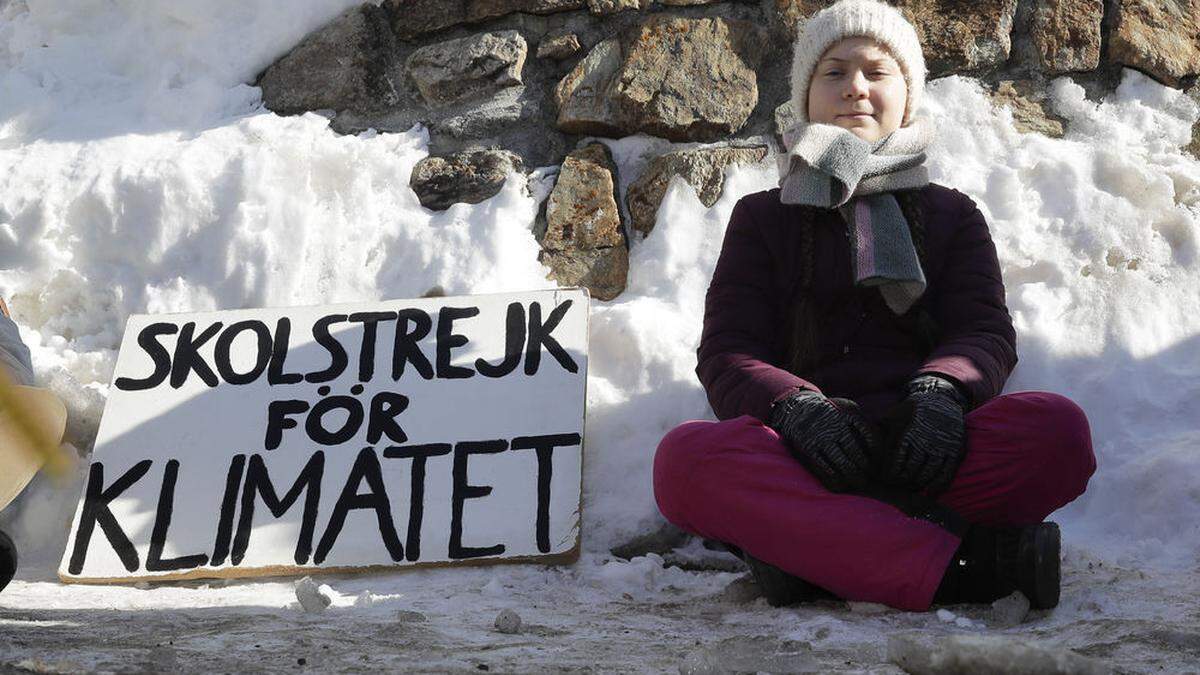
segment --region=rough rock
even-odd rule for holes
[[[503,148],[519,155],[528,167],[558,164],[574,143],[554,127],[556,108],[552,96],[553,83],[561,76],[562,67],[546,62],[530,81],[531,66],[527,61],[516,84],[512,84],[515,62],[504,66],[482,54],[480,64],[458,63],[469,70],[456,80],[441,67],[434,68],[433,81],[424,81],[436,93],[465,94],[452,102],[429,106],[416,83],[405,71],[407,56],[428,54],[428,50],[405,45],[392,38],[385,48],[373,49],[367,37],[376,33],[388,36],[393,34],[379,8],[366,5],[304,39],[303,45],[267,70],[262,79],[266,104],[275,112],[288,113],[325,109],[334,111],[329,126],[338,133],[353,134],[369,129],[381,132],[404,132],[419,123],[429,130],[429,153],[435,157],[492,147]],[[381,94],[367,84],[374,67],[389,88]],[[517,31],[505,31],[518,57],[525,48]],[[460,88],[476,75],[485,77],[469,92]],[[469,48],[444,56],[452,60],[468,56]],[[445,52],[446,41],[429,47]],[[481,35],[463,39],[479,41]],[[496,80],[486,79],[491,70]]]
[[[494,147],[504,148],[521,156],[527,166],[546,166],[560,163],[574,144],[554,127],[554,107],[550,91],[540,86],[518,86],[505,89],[482,101],[436,109],[423,115],[421,119],[427,119],[430,132],[430,154],[445,155],[479,148]]]
[[[1017,626],[1025,620],[1030,610],[1030,602],[1026,596],[1018,590],[1013,593],[992,603],[992,611],[988,622],[991,626],[999,628],[1007,628]]]
[[[561,35],[545,39],[538,45],[537,58],[548,58],[556,60],[561,60],[572,56],[580,51],[581,47],[577,35],[573,34]]]
[[[297,599],[304,612],[310,613],[321,612],[331,605],[331,598],[321,590],[316,582],[310,577],[306,576],[296,582],[294,588]]]
[[[522,621],[519,615],[511,609],[504,609],[499,612],[494,622],[494,627],[498,632],[506,634],[514,634],[519,633],[521,629]]]
[[[527,46],[523,37],[515,29],[478,34],[425,46],[414,51],[406,61],[406,67],[426,103],[432,106],[444,105],[465,99],[486,97],[501,89],[522,83],[521,75],[527,53]]]
[[[575,67],[555,87],[555,98],[558,108],[557,126],[565,132],[609,136],[622,136],[627,134],[621,127],[622,121],[612,93],[617,75],[622,66],[622,48],[618,39],[610,38],[595,45]]]
[[[1045,90],[1026,80],[1019,81],[1001,80],[991,95],[993,102],[997,105],[1008,107],[1012,112],[1015,128],[1022,133],[1039,133],[1054,138],[1062,137],[1064,132],[1063,119],[1049,110],[1046,105]]]
[[[266,69],[258,81],[266,108],[280,114],[293,114],[311,110],[368,110],[398,104],[401,96],[395,83],[400,76],[396,41],[388,25],[387,16],[377,7],[365,4],[346,11],[327,24],[308,35],[287,54]]]
[[[712,141],[739,131],[757,105],[758,93],[756,69],[761,58],[761,46],[766,40],[756,25],[745,21],[717,18],[693,19],[658,16],[643,24],[630,44],[615,93],[627,125],[639,131],[676,141]]]
[[[546,215],[548,228],[542,242],[544,248],[558,250],[573,248],[588,249],[624,245],[619,212],[615,199],[615,169],[606,147],[600,143],[593,143],[569,154],[563,164],[556,184],[548,198]]]
[[[464,0],[385,0],[383,5],[393,17],[392,27],[398,37],[404,40],[410,40],[418,36],[458,25],[466,22],[467,10]]]
[[[946,0],[907,0],[900,4],[903,11],[916,28],[921,41],[931,77],[963,71],[978,71],[1002,65],[1008,58],[1011,48],[1010,36],[1018,0],[979,0],[969,3],[953,3],[952,9],[948,9]]]
[[[995,675],[1041,675],[1060,674],[1096,675],[1111,673],[1110,669],[1102,663],[1063,648],[999,636],[977,635],[954,635],[942,637],[931,642],[920,636],[909,634],[895,634],[888,637],[887,659],[912,675],[948,675],[962,673],[987,673]]]
[[[774,30],[785,36],[789,43],[795,40],[798,24],[820,9],[832,4],[834,0],[774,0],[766,4],[769,8],[768,21]]]
[[[486,99],[469,98],[447,106],[427,107],[416,89],[409,84],[406,90],[407,105],[373,114],[363,114],[341,111],[331,120],[330,127],[339,133],[350,134],[372,129],[378,132],[404,132],[419,122],[429,130],[429,153],[434,156],[444,156],[486,148],[503,148],[519,155],[527,167],[558,165],[576,142],[555,128],[556,107],[552,97],[553,81],[559,73],[539,74],[540,80],[529,80],[531,68],[527,60],[524,76],[525,84],[500,89]],[[557,71],[561,68],[555,63],[545,65]]]
[[[546,229],[540,240],[543,249],[538,259],[552,270],[549,276],[563,286],[586,286],[594,297],[604,300],[611,300],[624,290],[628,271],[628,252],[616,197],[616,168],[606,147],[597,142],[569,154],[563,163],[556,183],[547,200],[545,213]]]
[[[755,69],[761,57],[762,31],[751,22],[716,17],[696,19],[656,15],[618,36],[599,42],[579,64],[560,81],[555,91],[559,129],[568,133],[620,136],[643,132],[676,141],[713,141],[741,130],[757,103],[758,93]]]
[[[628,10],[642,10],[647,8],[650,4],[650,0],[587,0],[589,10],[593,15],[600,16],[604,16]]]
[[[1103,0],[1042,0],[1034,9],[1031,31],[1034,44],[1038,52],[1042,68],[1049,74],[1093,70],[1099,65]]]
[[[651,159],[642,174],[629,186],[626,196],[626,203],[633,227],[647,235],[654,227],[658,209],[673,176],[678,175],[694,188],[701,202],[710,208],[721,195],[726,167],[732,164],[751,164],[759,162],[766,156],[767,147],[726,147],[673,151]]]
[[[1118,0],[1108,43],[1108,57],[1112,62],[1138,69],[1166,84],[1177,87],[1181,78],[1200,73],[1200,0]]]
[[[623,245],[604,249],[555,251],[543,250],[539,255],[539,261],[551,269],[551,274],[547,277],[554,279],[563,287],[587,287],[593,298],[606,301],[616,298],[625,288],[629,267],[627,250]]]
[[[467,7],[467,20],[471,22],[477,22],[500,17],[515,12],[520,12],[532,14],[546,14],[581,9],[588,5],[588,0],[464,0]]]
[[[454,26],[485,21],[516,12],[535,14],[545,14],[580,9],[587,6],[587,0],[385,0],[384,5],[393,16],[393,28],[400,38],[406,40]]]
[[[524,166],[520,157],[509,151],[498,149],[486,149],[460,153],[445,157],[426,157],[415,164],[410,177],[410,185],[424,207],[435,210],[444,210],[454,203],[478,203],[492,197],[500,191],[509,172],[524,172]]]

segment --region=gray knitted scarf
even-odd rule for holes
[[[851,241],[852,269],[856,285],[877,286],[890,309],[898,315],[904,314],[924,293],[926,282],[905,218],[893,191],[923,187],[929,183],[925,152],[933,138],[932,122],[919,114],[906,126],[873,143],[867,142],[845,129],[834,125],[815,123],[794,125],[784,132],[784,143],[788,151],[779,156],[781,199],[782,203],[807,204],[825,208],[838,208],[845,219]]]

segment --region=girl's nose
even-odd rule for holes
[[[850,99],[864,98],[869,95],[868,81],[864,74],[860,71],[856,71],[847,81],[846,85],[843,92],[844,97]]]

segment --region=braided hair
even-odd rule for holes
[[[801,205],[800,243],[801,247],[800,261],[801,271],[800,289],[795,298],[791,308],[786,359],[787,369],[793,373],[801,375],[817,364],[817,325],[814,300],[811,293],[814,262],[814,225],[820,209],[810,205]],[[917,191],[913,189],[893,192],[908,224],[910,233],[922,271],[927,269],[924,245],[925,228]]]

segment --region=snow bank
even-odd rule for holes
[[[1068,537],[1088,542],[1110,555],[1188,565],[1200,550],[1200,528],[1188,514],[1200,513],[1200,495],[1191,479],[1200,465],[1200,292],[1200,263],[1197,259],[1200,216],[1200,162],[1179,149],[1190,141],[1200,107],[1184,93],[1159,85],[1136,71],[1127,70],[1118,89],[1101,103],[1085,100],[1083,88],[1064,77],[1052,82],[1054,110],[1068,120],[1068,133],[1062,140],[1014,133],[1007,112],[993,113],[972,81],[952,77],[932,83],[931,103],[943,140],[931,163],[934,180],[954,186],[974,197],[989,220],[1003,268],[1009,304],[1018,333],[1019,363],[1005,390],[1050,390],[1072,397],[1089,415],[1099,468],[1085,495],[1060,513]]]
[[[277,3],[192,0],[164,3],[0,3],[0,226],[0,290],[20,320],[40,374],[74,401],[106,391],[125,318],[131,313],[296,305],[419,296],[435,285],[452,295],[548,287],[530,228],[538,205],[554,182],[552,166],[526,180],[514,174],[493,200],[434,213],[423,209],[407,186],[410,169],[428,152],[426,131],[338,137],[317,114],[281,118],[261,108],[259,91],[246,83],[306,33],[356,1],[329,0],[281,9]],[[1065,77],[1054,82],[1054,106],[1070,121],[1068,137],[1056,140],[1016,133],[1008,113],[994,110],[976,82],[955,76],[930,83],[928,105],[942,136],[929,161],[934,179],[973,196],[992,225],[1018,330],[1020,362],[1008,390],[1046,389],[1072,396],[1090,415],[1100,468],[1086,496],[1059,514],[1069,540],[1096,553],[1163,565],[1194,559],[1200,547],[1200,497],[1192,479],[1200,467],[1195,420],[1200,419],[1200,268],[1197,258],[1200,163],[1180,150],[1199,111],[1187,97],[1129,71],[1119,89],[1100,104],[1083,98],[1083,89]],[[588,553],[597,553],[657,521],[649,468],[657,441],[684,419],[712,417],[693,371],[704,295],[730,211],[741,195],[773,187],[775,159],[730,171],[721,200],[709,209],[677,178],[663,202],[653,234],[633,244],[628,291],[612,302],[594,301],[589,368],[584,540]],[[62,542],[61,511],[45,505],[27,511],[24,547]],[[639,136],[609,141],[626,183],[661,142]],[[659,583],[643,562],[596,570],[602,584],[654,589]]]

